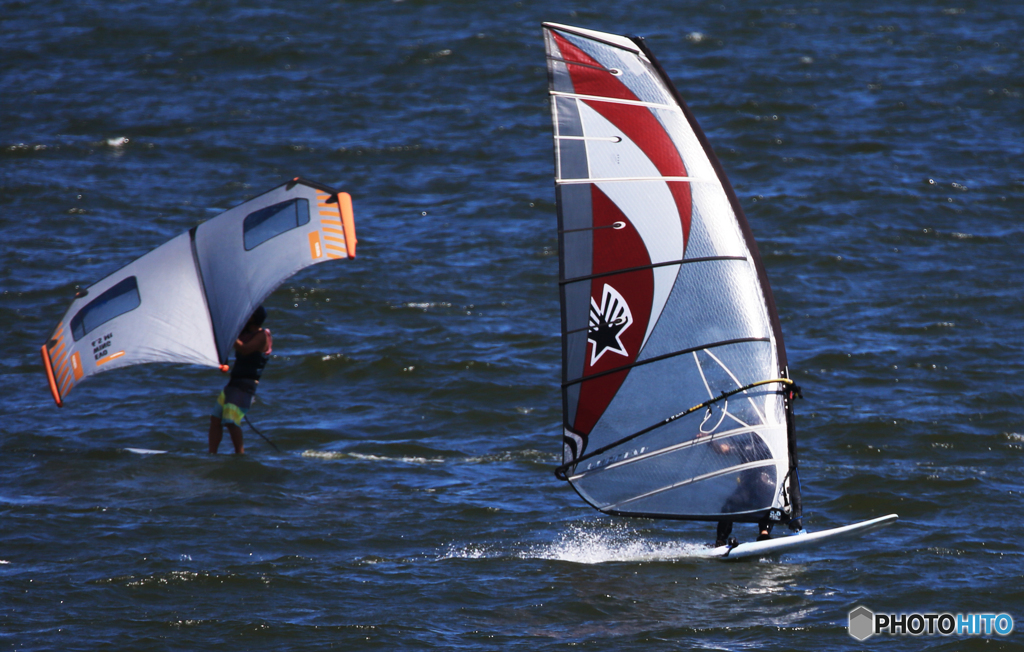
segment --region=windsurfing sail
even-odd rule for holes
[[[741,206],[698,123],[642,40],[551,23],[544,23],[555,153],[555,182],[558,212],[562,330],[563,463],[556,471],[591,505],[609,514],[683,519],[749,521],[771,518],[798,528],[801,513],[792,414],[794,387],[789,377],[782,334],[767,276]]]
[[[225,369],[234,342],[254,310],[285,280],[307,266],[333,259],[353,258],[357,249],[351,195],[316,183],[297,178],[190,229],[77,294],[70,307],[41,351],[51,393],[59,407],[72,388],[88,377],[101,372],[141,363],[164,362],[195,364]]]

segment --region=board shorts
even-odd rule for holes
[[[221,392],[210,416],[223,420],[231,422],[240,427],[241,423],[252,404],[255,393],[255,384],[250,381],[240,381],[232,380]]]

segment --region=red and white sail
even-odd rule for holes
[[[785,354],[770,289],[742,210],[701,129],[641,40],[546,22],[545,27],[556,160],[555,179],[559,218],[563,353],[564,464],[559,470],[587,502],[608,513],[685,518],[756,520],[771,510],[791,516],[789,412],[782,382],[763,382],[787,377]],[[705,408],[684,414],[688,408],[711,401]]]

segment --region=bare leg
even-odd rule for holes
[[[241,428],[233,423],[228,423],[226,425],[233,444],[234,448],[236,454],[244,454],[243,435]]]
[[[223,436],[223,430],[222,421],[220,418],[211,416],[210,427],[208,439],[209,443],[209,453],[216,454]]]

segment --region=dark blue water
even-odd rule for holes
[[[859,604],[878,612],[1006,612],[1024,624],[1024,556],[1020,545],[1024,444],[1024,265],[1024,114],[1021,33],[1024,9],[1011,3],[707,2],[258,2],[16,2],[0,1],[0,347],[0,645],[6,649],[556,650],[823,649],[1019,649],[1019,636],[852,639],[846,632],[847,613]],[[560,459],[557,248],[546,72],[539,23],[545,20],[645,36],[707,132],[749,216],[779,305],[792,372],[808,397],[797,407],[806,525],[818,530],[897,511],[900,523],[868,537],[771,561],[721,565],[693,557],[714,526],[607,518],[588,508],[550,472]],[[314,267],[288,281],[267,303],[276,347],[250,418],[283,452],[247,432],[247,456],[205,455],[206,416],[224,379],[204,369],[149,365],[98,376],[79,386],[58,410],[47,390],[38,351],[80,285],[85,286],[182,231],[297,174],[352,193],[360,242],[358,259]],[[128,447],[168,450],[158,457],[129,454]]]

